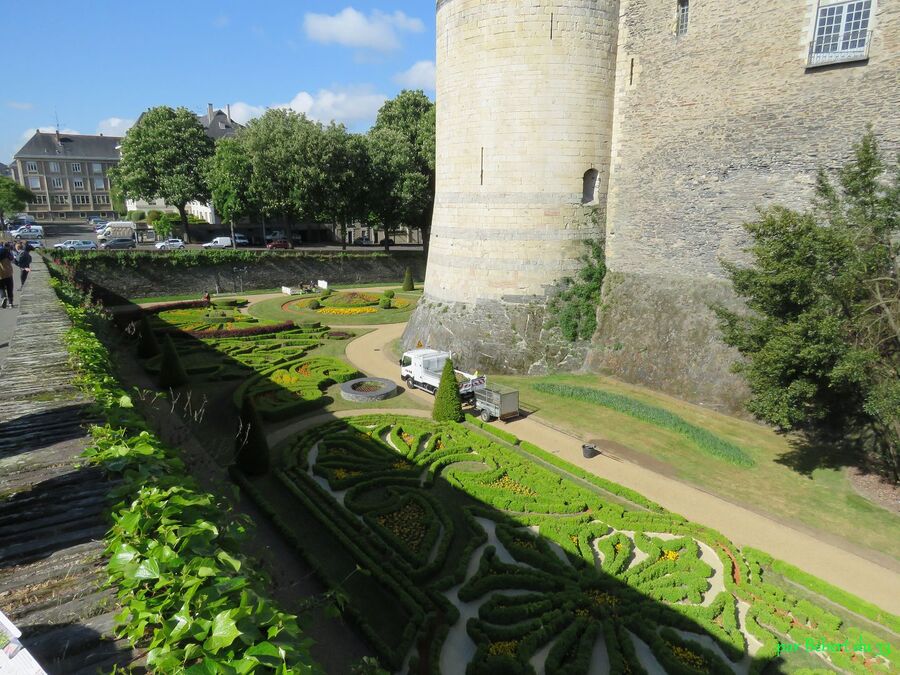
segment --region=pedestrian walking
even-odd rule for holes
[[[21,292],[31,270],[31,266],[33,259],[31,253],[34,249],[30,244],[25,244],[23,248],[21,248],[19,253],[15,260],[15,264],[20,268],[20,284],[19,291]],[[17,248],[23,246],[21,242]]]
[[[2,300],[0,300],[0,308],[14,307],[14,284],[13,277],[15,260],[11,244],[7,241],[0,250],[0,293],[2,293]]]

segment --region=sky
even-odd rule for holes
[[[0,0],[0,23],[6,46],[0,89],[0,162],[7,163],[36,129],[88,134],[122,135],[142,111],[157,105],[183,106],[203,114],[209,102],[220,110],[230,103],[233,118],[241,123],[264,112],[267,107],[286,106],[324,122],[334,119],[356,132],[369,129],[381,104],[404,89],[422,89],[434,99],[435,2],[404,0],[353,0],[352,4],[322,0],[269,0],[243,1],[157,0],[152,3],[111,0]]]

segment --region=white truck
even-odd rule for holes
[[[405,352],[400,360],[401,377],[409,388],[418,388],[433,394],[437,391],[445,362],[451,358],[451,353],[427,348],[421,348]],[[469,374],[455,369],[456,377],[461,395],[464,400],[471,400],[475,395],[476,390],[484,388],[486,384],[486,377]]]
[[[115,239],[123,239],[128,238],[136,240],[136,223],[129,221],[111,221],[101,230],[97,234],[97,238],[98,242],[102,243],[108,240]]]

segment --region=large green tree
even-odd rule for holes
[[[232,138],[222,138],[216,145],[215,153],[206,163],[206,177],[210,190],[212,202],[220,217],[226,222],[230,223],[232,243],[234,247],[234,233],[235,221],[252,213],[254,209],[254,205],[251,194],[251,186],[253,175],[253,169],[251,159],[244,145],[239,140]]]
[[[333,122],[322,129],[316,145],[315,176],[311,181],[315,186],[316,201],[319,217],[331,223],[340,230],[343,249],[347,244],[346,228],[354,222],[365,221],[369,212],[368,204],[370,164],[365,138],[357,134],[350,134],[343,125]]]
[[[6,215],[15,213],[23,210],[26,206],[35,196],[29,189],[21,185],[9,178],[4,176],[0,176],[0,223],[4,222]]]
[[[190,201],[205,201],[210,197],[203,170],[206,160],[214,154],[214,142],[207,134],[194,113],[183,107],[175,109],[167,106],[158,106],[147,111],[128,132],[122,142],[121,157],[117,174],[117,183],[128,197],[150,200],[161,198],[178,209],[187,242],[191,241],[186,206]]]
[[[745,375],[753,393],[748,408],[759,417],[784,429],[831,426],[852,438],[853,444],[871,449],[877,467],[896,482],[900,477],[900,248],[900,163],[888,172],[871,131],[854,148],[854,158],[838,173],[836,186],[823,171],[818,177],[813,208],[803,213],[779,207],[769,209],[745,226],[752,240],[749,250],[753,266],[725,265],[736,292],[746,300],[750,314],[717,309],[726,342],[739,350],[746,359],[735,367]]]
[[[435,106],[422,91],[404,90],[395,98],[386,102],[379,111],[375,124],[368,134],[368,146],[372,157],[373,175],[371,207],[378,220],[389,230],[402,225],[420,229],[427,249],[434,204],[435,180]]]

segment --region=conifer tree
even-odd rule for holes
[[[147,316],[143,315],[139,327],[139,338],[137,351],[140,358],[152,358],[160,353],[160,346]]]
[[[452,360],[448,359],[444,365],[438,389],[436,393],[432,416],[435,421],[451,421],[458,422],[463,419],[462,402],[453,366]]]
[[[182,365],[176,348],[170,336],[167,335],[163,341],[162,350],[162,357],[160,365],[159,378],[159,385],[164,389],[176,388],[185,384],[188,380],[187,375]]]
[[[250,396],[245,396],[240,415],[241,426],[236,441],[236,453],[238,467],[245,473],[252,476],[260,476],[266,474],[270,467],[270,453],[261,418]]]
[[[412,272],[411,267],[406,267],[402,288],[403,291],[410,291],[414,290],[414,284]]]

